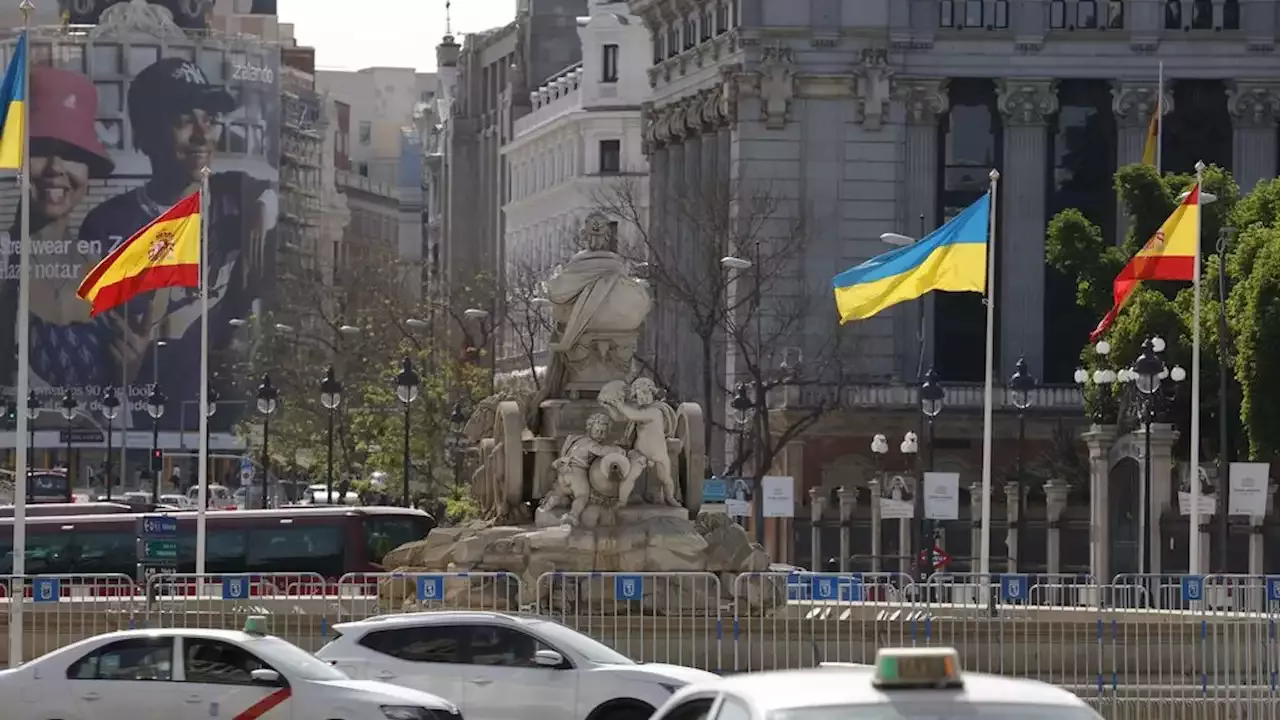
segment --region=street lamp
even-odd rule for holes
[[[404,406],[403,434],[403,474],[402,503],[405,508],[410,507],[410,492],[409,487],[411,470],[410,447],[410,405],[417,399],[420,389],[420,380],[409,357],[403,357],[401,370],[396,377],[396,396]]]
[[[167,398],[161,391],[159,385],[155,384],[147,399],[146,410],[152,421],[152,438],[151,457],[149,463],[152,485],[152,503],[159,504],[160,484],[159,478],[162,466],[157,460],[159,456],[159,445],[158,438],[160,418],[164,415]]]
[[[480,331],[480,341],[488,346],[490,371],[489,394],[493,394],[495,390],[496,378],[496,338],[492,328],[487,321],[490,317],[490,312],[480,308],[466,308],[463,312],[463,318],[476,322]],[[463,328],[470,345],[470,336]]]
[[[1141,398],[1140,409],[1144,430],[1143,477],[1139,495],[1140,511],[1140,525],[1138,542],[1139,556],[1139,573],[1145,573],[1148,564],[1147,553],[1147,536],[1151,521],[1149,499],[1152,488],[1151,447],[1151,427],[1153,423],[1158,392],[1166,377],[1176,383],[1185,379],[1186,373],[1179,365],[1169,370],[1159,354],[1165,349],[1165,342],[1159,336],[1144,340],[1140,354],[1131,368],[1126,371],[1127,379],[1131,379]],[[1199,482],[1196,463],[1192,461],[1192,482]],[[1190,532],[1198,532],[1198,528],[1191,528]]]
[[[211,449],[211,421],[206,423],[205,427],[204,442],[207,454],[206,463],[206,487],[212,482],[214,465]],[[206,389],[207,399],[206,418],[212,419],[217,412],[220,396],[211,384]],[[205,501],[208,502],[207,492]],[[198,483],[198,476],[196,482]]]
[[[343,385],[336,379],[334,367],[330,365],[327,369],[324,377],[319,385],[321,405],[327,410],[327,458],[326,503],[333,503],[334,457],[334,440],[335,412],[342,402]]]
[[[72,487],[74,477],[72,457],[72,428],[74,419],[77,413],[78,403],[71,391],[66,390],[60,403],[60,412],[67,423],[65,449],[67,484],[65,499],[67,503],[73,502]]]
[[[1024,471],[1025,418],[1025,411],[1033,404],[1032,393],[1037,384],[1037,380],[1030,374],[1028,365],[1024,357],[1020,357],[1015,366],[1015,371],[1009,382],[1010,400],[1018,412],[1017,482],[1022,480]]]
[[[928,445],[927,470],[931,473],[935,467],[935,419],[942,411],[945,399],[945,391],[939,381],[939,377],[934,368],[929,368],[919,391],[921,411],[927,419]],[[931,553],[925,548],[925,544],[932,533],[931,523],[924,518],[923,476],[917,484],[914,500],[920,542],[919,546],[925,554],[919,560],[920,575],[923,580],[927,575]]]
[[[34,465],[34,458],[35,422],[38,418],[41,410],[41,404],[34,390],[28,392],[26,410],[27,416],[30,421],[28,425],[28,477],[26,482],[27,488],[27,495],[28,503],[30,500],[30,470]]]
[[[268,508],[269,478],[269,430],[270,416],[277,410],[279,398],[279,391],[272,383],[268,374],[264,374],[256,393],[256,405],[259,412],[263,417],[263,436],[261,460],[263,475],[262,490],[263,494],[262,503],[262,509]]]
[[[121,402],[117,396],[114,387],[108,386],[104,389],[100,403],[101,412],[107,421],[106,436],[107,449],[105,465],[106,485],[106,499],[109,503],[112,499],[113,484],[112,479],[113,431],[113,424],[120,411]]]
[[[448,418],[453,434],[453,452],[454,486],[455,490],[461,486],[461,459],[462,433],[468,418],[459,400],[452,405]]]

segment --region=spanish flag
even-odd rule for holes
[[[1160,141],[1160,137],[1161,109],[1158,107],[1152,115],[1146,137],[1142,159],[1142,164],[1159,169],[1158,166],[1158,145]]]
[[[93,268],[78,287],[77,296],[92,304],[91,316],[95,316],[121,305],[146,292],[172,287],[200,287],[201,195],[197,192],[180,201],[119,246]]]
[[[24,143],[26,135],[24,106],[26,99],[26,67],[28,60],[27,35],[24,31],[20,36],[15,48],[13,57],[7,67],[0,88],[0,169],[20,170],[22,166]]]
[[[1199,239],[1200,189],[1196,185],[1157,232],[1131,260],[1113,281],[1113,306],[1090,336],[1090,342],[1096,342],[1114,321],[1125,304],[1144,280],[1195,281],[1195,260]]]

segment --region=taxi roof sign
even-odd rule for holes
[[[954,648],[940,647],[923,648],[883,648],[878,651],[875,666],[875,677],[872,683],[878,688],[885,689],[958,687],[962,685],[958,654]]]
[[[247,634],[264,636],[268,634],[266,631],[266,620],[265,616],[254,615],[246,618],[243,631]]]

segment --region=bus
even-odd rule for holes
[[[207,574],[256,573],[315,573],[332,582],[347,573],[374,573],[386,570],[381,563],[388,552],[404,544],[424,538],[436,526],[433,517],[419,510],[392,507],[329,508],[290,507],[281,509],[207,513]],[[108,575],[137,576],[138,512],[95,515],[37,516],[26,521],[25,574]],[[195,573],[196,512],[190,510],[163,513],[178,519],[178,573]],[[0,518],[0,576],[13,573],[13,517]]]
[[[114,501],[108,502],[69,503],[62,502],[33,504],[26,507],[26,517],[31,518],[35,517],[64,516],[99,515],[137,513],[141,510],[151,509],[155,507],[139,508],[134,505]],[[0,518],[14,518],[15,509],[13,505],[0,505]]]
[[[60,469],[34,469],[28,471],[28,504],[66,503],[69,497],[67,472]],[[14,500],[14,470],[0,470],[0,502],[11,504]]]

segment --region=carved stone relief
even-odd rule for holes
[[[904,79],[899,78],[894,84],[894,98],[903,103],[907,122],[911,124],[934,125],[949,109],[949,99],[947,91],[949,81],[945,79],[922,79],[918,78]]]
[[[792,50],[781,44],[764,48],[758,74],[758,91],[761,102],[762,119],[768,129],[782,129],[786,126],[790,104],[796,93],[794,59]]]
[[[1280,117],[1280,84],[1261,82],[1247,82],[1241,81],[1232,84],[1227,93],[1228,108],[1236,126],[1261,128],[1274,127]]]
[[[1121,125],[1132,127],[1144,127],[1148,125],[1157,105],[1157,89],[1155,84],[1141,83],[1115,82],[1112,89],[1113,111]],[[1165,117],[1173,111],[1173,94],[1166,89],[1159,104]]]
[[[878,129],[882,126],[884,117],[889,111],[889,106],[892,95],[892,79],[895,73],[889,64],[887,51],[883,49],[868,49],[863,51],[860,63],[854,68],[854,92],[857,99],[857,121],[872,129]]]
[[[1006,121],[1012,125],[1041,125],[1046,123],[1048,118],[1057,112],[1059,105],[1056,92],[1056,82],[1048,79],[1002,79],[997,82],[997,104]]]

